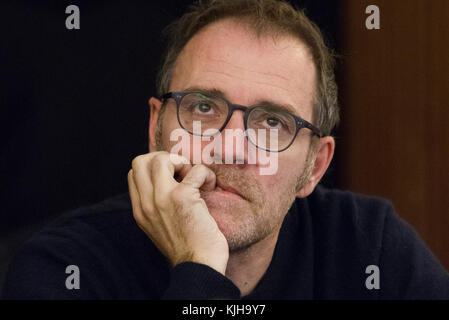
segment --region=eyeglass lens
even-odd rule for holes
[[[281,150],[289,145],[295,137],[296,129],[296,121],[288,112],[273,106],[257,106],[250,111],[247,120],[247,135],[250,142],[262,149],[273,151]],[[189,93],[182,98],[179,108],[179,119],[183,128],[189,132],[194,133],[194,121],[200,121],[201,127],[201,135],[210,136],[217,134],[225,123],[229,112],[228,105],[225,100],[218,97],[212,97],[199,93]]]

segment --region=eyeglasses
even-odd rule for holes
[[[244,125],[246,136],[249,142],[260,149],[272,152],[280,152],[286,150],[294,141],[300,129],[305,128],[311,130],[313,134],[321,138],[322,136],[320,129],[303,119],[280,107],[271,105],[258,105],[250,107],[234,104],[223,98],[200,92],[185,91],[187,92],[170,92],[163,95],[160,99],[163,103],[168,102],[170,98],[176,102],[177,112],[177,118],[180,126],[192,135],[209,136],[213,136],[219,134],[226,126],[235,110],[240,110],[244,112]],[[202,131],[198,132],[193,127],[195,121],[200,121]]]

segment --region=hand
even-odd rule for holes
[[[128,174],[128,183],[134,218],[139,226],[159,249],[171,262],[173,266],[183,262],[190,261],[208,265],[224,275],[229,257],[229,250],[227,240],[219,229],[217,223],[210,214],[205,202],[200,196],[200,189],[206,191],[215,189],[216,181],[215,173],[202,164],[192,166],[186,158],[166,152],[153,152],[135,158],[132,162],[132,168]],[[175,173],[184,178],[179,184],[174,177]]]

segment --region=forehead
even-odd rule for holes
[[[274,36],[263,35],[259,38],[245,24],[237,23],[231,19],[226,19],[212,24],[203,29],[188,42],[178,58],[173,75],[170,91],[180,91],[191,87],[200,88],[216,88],[225,93],[226,97],[234,103],[246,105],[251,105],[261,100],[267,100],[274,101],[282,105],[292,106],[296,114],[311,121],[313,96],[315,87],[315,68],[309,51],[303,42],[290,36]]]

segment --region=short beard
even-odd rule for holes
[[[233,186],[248,200],[247,205],[241,207],[237,204],[227,203],[215,204],[208,200],[207,193],[202,193],[202,197],[208,205],[209,210],[225,212],[225,217],[215,218],[228,242],[230,252],[240,252],[257,243],[274,233],[280,228],[287,213],[295,199],[297,193],[308,183],[314,169],[317,141],[313,136],[310,141],[310,146],[307,155],[304,168],[299,177],[292,177],[290,182],[286,185],[287,187],[276,201],[267,201],[266,196],[262,187],[257,180],[245,175],[245,171],[240,169],[239,166],[222,164],[213,164],[208,166],[216,175],[217,179],[223,183]],[[162,138],[162,129],[163,109],[161,109],[157,122],[156,135],[156,145],[157,151],[161,151],[165,150]],[[224,224],[220,226],[220,221]]]

